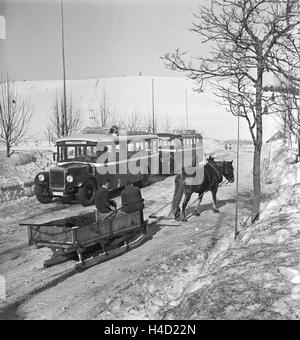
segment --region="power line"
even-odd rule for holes
[[[189,129],[188,116],[188,101],[187,94],[187,90],[185,90],[185,94],[186,106],[186,127],[187,131]]]
[[[64,104],[62,121],[63,119],[63,127],[62,132],[63,136],[65,135],[67,128],[67,113],[66,86],[66,80],[65,61],[65,57],[64,38],[64,19],[63,4],[63,0],[61,0],[61,14],[62,34],[62,51],[63,71],[63,102]]]
[[[154,80],[152,77],[152,122],[153,134],[155,134],[155,112],[154,97]]]

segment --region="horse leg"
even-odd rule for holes
[[[181,211],[179,207],[178,207],[174,214],[174,216],[176,220],[180,219],[180,217]]]
[[[212,190],[213,206],[213,211],[216,213],[220,212],[219,211],[219,209],[217,207],[217,199],[216,194],[217,196],[218,185],[216,185]]]
[[[187,220],[185,210],[189,201],[191,197],[192,193],[185,193],[185,196],[184,201],[182,207],[182,222],[187,222]]]
[[[197,208],[195,210],[196,215],[199,216],[200,216],[200,207],[203,197],[204,194],[199,194]]]

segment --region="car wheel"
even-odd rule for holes
[[[47,204],[51,202],[53,198],[51,191],[47,188],[43,186],[37,185],[35,185],[35,194],[38,201],[43,204]]]
[[[78,194],[79,198],[79,202],[84,206],[89,206],[93,204],[94,204],[96,188],[96,186],[93,180],[89,180],[85,185],[85,186],[79,189]]]
[[[144,187],[149,185],[150,183],[150,175],[148,174],[144,174],[141,182],[141,186]]]

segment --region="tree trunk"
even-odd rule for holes
[[[283,128],[284,132],[283,130],[284,136],[284,145],[288,144],[287,143],[287,116],[285,112],[284,117],[284,126]]]
[[[254,152],[253,167],[253,186],[254,192],[253,199],[252,222],[253,222],[258,219],[259,219],[260,210],[261,192],[261,178],[260,174],[261,156],[261,148],[259,148],[256,144],[255,146]]]
[[[259,219],[260,212],[261,192],[261,171],[260,167],[261,163],[261,153],[263,132],[262,117],[263,112],[262,105],[263,83],[263,67],[262,50],[262,46],[259,42],[258,51],[258,55],[260,56],[258,59],[257,75],[256,92],[256,101],[255,105],[256,115],[256,137],[254,145],[253,174],[253,188],[254,192],[253,199],[253,211],[252,222],[253,222]]]
[[[298,143],[298,149],[297,162],[299,162],[300,160],[300,131],[298,131],[297,141]]]
[[[10,158],[11,154],[10,149],[11,151],[11,147],[9,143],[6,143],[6,157],[9,158]]]

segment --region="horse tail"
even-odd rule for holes
[[[179,208],[180,203],[183,195],[183,179],[182,174],[177,174],[175,178],[175,189],[172,202],[172,208],[169,215],[175,215]]]

